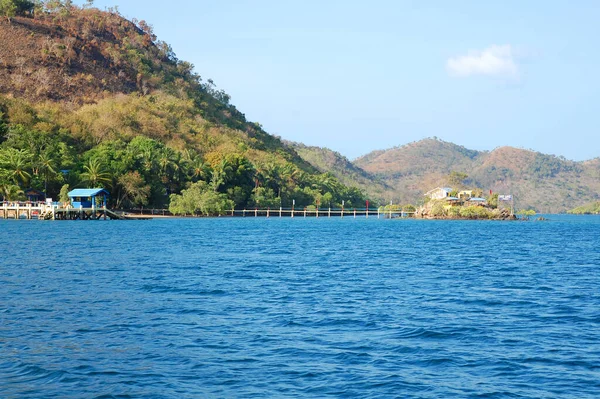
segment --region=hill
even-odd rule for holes
[[[397,201],[403,203],[417,203],[422,197],[424,192],[439,185],[451,171],[458,171],[467,170],[482,154],[454,144],[434,139],[427,139],[411,143],[384,151],[376,151],[354,160],[355,165],[376,176],[383,180],[394,189]]]
[[[514,195],[519,207],[535,209],[539,212],[563,212],[576,206],[596,200],[600,197],[600,161],[574,162],[563,158],[532,151],[510,147],[501,147],[489,152],[473,151],[460,146],[433,138],[420,141],[383,151],[376,151],[355,160],[354,164],[384,180],[395,189],[398,197],[404,202],[419,202],[426,191],[440,185],[457,186],[451,175],[463,174],[467,176],[458,185]]]
[[[70,1],[44,1],[4,0],[0,12],[11,18],[0,18],[0,198],[21,199],[26,188],[38,189],[55,198],[66,183],[71,187],[101,185],[111,189],[113,206],[163,206],[189,189],[197,195],[177,209],[190,208],[186,213],[202,211],[203,198],[229,206],[290,206],[294,199],[299,207],[326,201],[336,204],[342,201],[361,203],[365,200],[360,190],[348,187],[304,161],[295,150],[261,128],[260,124],[247,121],[243,113],[230,103],[230,97],[208,80],[204,81],[191,64],[178,59],[170,46],[156,38],[150,25],[143,21],[124,19],[115,8],[103,11],[94,8],[73,6]]]
[[[387,202],[394,197],[394,190],[383,181],[374,175],[369,173],[355,165],[344,156],[339,153],[326,148],[305,145],[300,143],[297,143],[287,142],[298,154],[304,160],[323,173],[330,173],[338,178],[345,185],[353,187],[357,187],[368,193],[370,198],[382,202]]]

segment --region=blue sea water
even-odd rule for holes
[[[252,218],[176,219],[145,221],[0,221],[0,398],[596,398],[600,396],[600,217],[551,216],[548,222],[438,221],[355,219]]]

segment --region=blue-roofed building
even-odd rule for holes
[[[94,188],[92,189],[75,189],[69,192],[68,194],[71,203],[74,208],[98,208],[106,206],[109,195],[108,191],[102,188]]]

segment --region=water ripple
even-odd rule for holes
[[[0,242],[0,359],[0,397],[5,398],[194,398],[201,397],[296,398],[331,397],[352,398],[595,398],[600,390],[600,251],[600,218],[554,216],[546,223],[461,222],[353,219],[225,219],[159,220],[148,223],[120,222],[22,222],[0,220],[0,228],[7,239]]]

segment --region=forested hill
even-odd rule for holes
[[[92,7],[75,7],[67,0],[51,0],[35,2],[24,0],[2,0],[0,7],[0,198],[7,200],[23,199],[25,190],[31,188],[46,192],[49,197],[57,198],[62,187],[106,186],[111,191],[113,206],[166,206],[171,198],[177,199],[175,212],[221,213],[224,208],[252,206],[290,206],[294,199],[299,207],[322,203],[338,204],[343,200],[360,205],[366,198],[359,189],[346,187],[330,175],[322,173],[298,156],[295,150],[262,129],[260,124],[247,121],[244,115],[231,104],[229,96],[208,80],[202,79],[190,63],[178,59],[170,46],[156,38],[148,22],[124,19],[115,8],[101,11]],[[169,197],[186,190],[188,197]]]
[[[387,150],[370,153],[354,161],[355,165],[379,177],[395,190],[396,195],[401,202],[418,202],[427,190],[443,185],[457,186],[456,175],[467,175],[458,185],[514,195],[520,208],[531,208],[541,212],[561,212],[600,199],[600,159],[583,162],[575,162],[566,159],[533,151],[509,147],[501,147],[491,151],[476,151],[437,139],[433,138],[423,140]]]
[[[302,158],[323,173],[330,173],[336,177],[345,185],[358,187],[368,193],[371,198],[386,202],[396,197],[393,188],[387,185],[384,181],[373,174],[369,173],[355,165],[344,156],[339,153],[326,148],[311,146],[307,146],[301,143],[297,143],[287,142]]]

